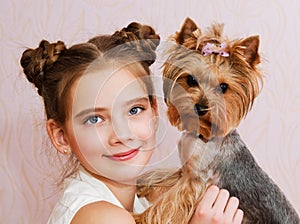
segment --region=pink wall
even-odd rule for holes
[[[16,0],[0,0],[0,165],[0,223],[45,223],[50,211],[58,196],[58,190],[55,185],[59,168],[54,165],[58,155],[49,145],[45,137],[42,103],[30,84],[24,79],[19,62],[21,54],[26,47],[36,47],[41,39],[52,41],[62,40],[69,46],[77,42],[85,41],[90,37],[100,33],[110,33],[134,21],[151,24],[160,33],[163,40],[178,30],[186,16],[193,18],[202,28],[214,21],[225,23],[225,33],[232,37],[243,37],[253,34],[259,34],[261,38],[261,52],[264,59],[262,65],[265,75],[265,83],[263,91],[250,114],[238,129],[259,163],[279,185],[296,208],[300,213],[300,152],[299,148],[300,124],[299,114],[300,110],[300,77],[299,73],[300,45],[300,5],[300,1],[270,0],[241,1],[237,0],[225,1],[221,0],[211,1],[200,0],[175,2],[171,0],[163,1],[155,1],[69,0],[60,1]],[[174,139],[168,136],[164,139],[169,151],[175,144]],[[170,131],[168,135],[177,134],[171,127],[167,127]],[[159,75],[158,66],[154,66],[154,71]]]

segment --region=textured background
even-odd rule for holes
[[[63,40],[68,46],[88,39],[100,33],[110,33],[125,26],[132,21],[150,24],[159,32],[163,40],[179,29],[184,19],[188,16],[195,20],[200,27],[205,27],[214,21],[225,23],[225,33],[231,37],[243,37],[254,34],[259,34],[261,38],[260,51],[264,59],[262,65],[265,75],[265,84],[262,93],[257,100],[253,109],[239,128],[240,133],[265,171],[276,181],[296,208],[300,213],[300,152],[299,147],[300,139],[300,77],[299,73],[300,45],[300,0],[257,0],[249,1],[233,0],[223,1],[219,0],[207,1],[202,0],[186,1],[158,1],[74,0],[53,1],[23,0],[0,0],[0,169],[0,223],[45,223],[50,211],[58,196],[58,190],[55,186],[59,171],[55,161],[59,158],[46,140],[42,102],[33,89],[23,76],[19,62],[21,54],[27,46],[35,48],[42,39],[52,41]],[[168,150],[175,144],[174,139],[167,136],[164,140]],[[167,127],[167,133],[174,133],[174,129]],[[160,71],[154,66],[157,75]]]

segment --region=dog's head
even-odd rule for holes
[[[251,108],[256,97],[259,94],[262,82],[262,75],[258,70],[256,66],[260,63],[260,57],[258,53],[259,41],[259,36],[252,36],[241,39],[231,40],[222,36],[223,28],[223,24],[214,24],[203,33],[191,19],[187,18],[180,30],[171,37],[176,44],[168,48],[166,52],[168,57],[163,66],[163,71],[164,81],[163,85],[165,98],[168,108],[168,115],[170,122],[180,130],[185,130],[195,132],[200,135],[206,140],[216,137],[221,137],[226,135],[233,129],[237,127],[240,122]]]

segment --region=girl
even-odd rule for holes
[[[48,223],[76,224],[81,223],[112,223],[125,224],[136,223],[131,213],[140,213],[145,209],[136,195],[136,180],[149,161],[156,146],[157,110],[157,103],[154,95],[152,83],[149,79],[150,72],[149,67],[155,60],[155,50],[159,42],[159,37],[150,26],[143,26],[137,23],[131,23],[125,28],[110,35],[99,36],[92,39],[87,43],[78,44],[67,49],[62,41],[51,44],[47,41],[42,41],[38,48],[25,50],[20,61],[27,79],[35,85],[39,95],[43,98],[47,118],[46,129],[53,145],[60,153],[70,156],[68,169],[62,172],[65,178],[63,194],[49,218]],[[243,215],[242,211],[238,209],[238,199],[229,196],[228,192],[213,186],[207,190],[190,223],[241,223]]]

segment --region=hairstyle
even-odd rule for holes
[[[87,41],[97,46],[100,51],[104,53],[102,58],[106,64],[113,62],[118,65],[122,67],[126,67],[131,72],[139,77],[148,76],[150,75],[150,71],[149,67],[153,64],[156,59],[156,53],[155,51],[160,42],[160,37],[151,26],[146,25],[142,25],[136,22],[132,22],[126,27],[116,32],[112,35],[103,35],[97,36]],[[154,99],[154,92],[153,83],[148,79],[142,79],[142,80],[146,86],[148,93],[150,102],[153,106],[156,102]],[[97,64],[96,67],[97,70]]]
[[[152,27],[133,22],[126,27],[110,35],[100,35],[91,39],[86,43],[77,44],[67,48],[62,40],[55,43],[50,43],[46,40],[42,40],[36,49],[26,49],[23,53],[20,62],[27,79],[37,88],[37,92],[43,99],[47,120],[52,119],[64,126],[68,113],[68,108],[70,90],[75,81],[81,77],[93,62],[97,60],[112,61],[117,62],[121,65],[129,67],[135,66],[142,75],[150,75],[149,66],[155,61],[156,57],[155,51],[160,41],[159,35],[157,35]],[[72,165],[67,165],[62,174],[62,179],[74,173],[79,164],[73,153],[69,160],[68,164],[73,161]],[[150,103],[154,103],[152,98],[153,89],[152,84],[147,83],[146,86],[148,90]],[[75,163],[75,169],[69,170]]]

